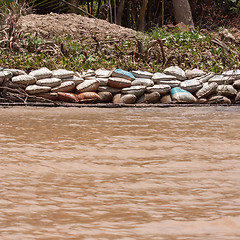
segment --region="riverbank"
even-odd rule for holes
[[[202,105],[221,104],[228,105],[240,103],[240,70],[232,70],[226,71],[221,74],[207,73],[200,69],[184,70],[175,65],[167,68],[162,72],[152,72],[136,70],[130,72],[120,69],[109,70],[105,69],[90,70],[80,72],[63,69],[51,70],[45,67],[27,73],[19,69],[9,69],[5,68],[0,71],[0,101],[3,106],[48,106],[85,107],[85,106],[110,108],[115,107],[163,107],[178,106],[182,104],[197,104]]]

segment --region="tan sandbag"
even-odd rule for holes
[[[8,80],[13,76],[12,72],[8,71],[0,71],[0,82],[1,84],[4,80]]]
[[[161,103],[168,104],[172,103],[172,99],[170,94],[165,94],[167,95],[162,96],[160,100]]]
[[[231,85],[219,85],[217,88],[217,92],[221,95],[232,98],[233,96],[234,98],[237,94],[237,90]]]
[[[198,98],[205,98],[209,96],[217,90],[218,84],[215,82],[211,82],[213,83],[203,83],[203,87],[196,92],[197,99]]]
[[[235,101],[236,103],[240,103],[240,91],[239,91],[236,96]]]
[[[112,71],[101,68],[99,70],[98,68],[95,72],[96,79],[97,78],[107,78],[111,76],[112,72]]]
[[[68,81],[71,81],[75,83],[76,86],[81,83],[84,82],[84,79],[74,75],[74,76],[67,78],[62,79],[61,78],[62,82]]]
[[[35,84],[37,79],[36,78],[36,77],[29,75],[21,75],[13,77],[12,78],[12,83],[26,85],[24,86]]]
[[[27,86],[25,90],[27,93],[31,95],[35,95],[39,93],[45,93],[50,91],[51,89],[51,87],[44,86],[34,85],[30,85],[28,86]]]
[[[158,102],[160,98],[160,94],[157,92],[154,92],[150,93],[146,93],[140,97],[137,101],[137,103],[156,103]]]
[[[97,80],[85,80],[85,81],[81,83],[78,85],[77,85],[76,89],[78,93],[87,92],[97,92],[100,84],[99,83]]]
[[[194,68],[195,69],[190,70],[186,70],[185,73],[187,78],[189,79],[193,79],[193,78],[202,76],[206,74],[207,73],[202,70]]]
[[[99,101],[99,102],[104,103],[108,103],[112,101],[113,95],[111,92],[99,92],[98,94],[100,98]]]
[[[228,84],[232,84],[235,80],[235,78],[230,76],[219,75],[215,75],[207,81],[209,82],[208,83],[216,82],[219,85]]]
[[[51,92],[56,92],[54,93],[61,92],[72,92],[75,88],[75,83],[71,81],[65,81],[67,82],[63,82],[58,86],[54,88],[52,88]]]
[[[240,80],[236,80],[235,82],[234,80],[233,86],[234,88],[239,89],[240,89]]]
[[[12,76],[26,75],[27,73],[25,71],[18,69],[4,69],[4,71],[11,72],[12,74]]]
[[[231,100],[228,98],[224,96],[220,96],[218,95],[219,96],[214,96],[208,99],[208,102],[214,104],[231,104]]]
[[[186,75],[185,73],[180,67],[176,66],[172,66],[167,68],[163,71],[163,73],[168,74],[174,76],[179,80],[184,80],[186,79]]]
[[[135,103],[137,98],[136,97],[135,95],[131,94],[122,95],[120,94],[116,94],[113,98],[113,103],[116,104],[133,104]]]
[[[96,80],[99,81],[99,85],[102,86],[107,86],[108,84],[108,78],[101,78],[97,77]]]
[[[131,85],[131,81],[123,78],[112,78],[112,77],[108,79],[108,86],[115,88],[120,88],[120,89],[128,87],[132,86]]]

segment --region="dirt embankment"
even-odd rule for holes
[[[119,40],[123,39],[128,40],[134,39],[136,31],[126,28],[120,26],[115,24],[111,24],[108,22],[103,20],[90,18],[75,14],[60,14],[50,13],[52,14],[43,15],[31,14],[26,16],[22,16],[18,22],[18,27],[25,33],[37,33],[39,38],[40,37],[51,40],[54,37],[58,36],[65,37],[70,35],[72,39],[76,40],[80,39],[87,42],[89,41],[93,41],[92,37],[95,37],[98,41],[111,40]]]

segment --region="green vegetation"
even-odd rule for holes
[[[0,47],[0,57],[1,65],[5,67],[11,67],[24,69],[28,71],[45,66],[49,67],[50,69],[63,68],[79,71],[90,68],[95,69],[100,67],[109,68],[119,67],[127,70],[136,69],[140,69],[152,71],[159,71],[168,66],[176,64],[184,68],[199,68],[209,71],[220,72],[223,70],[237,68],[240,59],[239,54],[240,48],[236,45],[231,45],[229,51],[211,41],[216,37],[210,34],[202,34],[197,30],[182,32],[175,29],[170,32],[159,28],[155,28],[146,35],[140,34],[136,36],[143,49],[141,52],[136,41],[131,42],[127,41],[112,42],[108,40],[104,42],[86,43],[80,41],[72,40],[70,36],[64,38],[58,37],[46,42],[45,40],[31,34],[25,35],[18,39],[13,45],[15,49],[4,48]],[[158,39],[163,39],[163,53],[159,43]]]

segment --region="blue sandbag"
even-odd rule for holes
[[[181,87],[176,87],[171,89],[170,94],[172,98],[172,100],[180,103],[195,103],[197,100],[191,93],[187,91],[180,88]]]
[[[112,76],[118,77],[122,77],[127,79],[130,80],[134,80],[135,78],[133,74],[124,70],[120,69],[115,69],[112,74]]]

